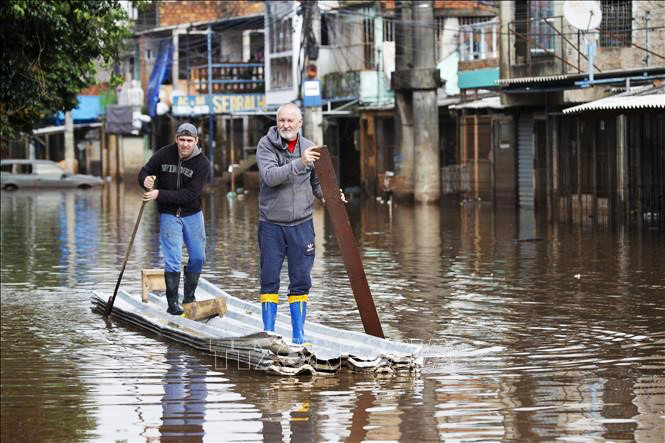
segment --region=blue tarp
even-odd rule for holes
[[[157,103],[159,102],[159,92],[160,86],[164,80],[171,66],[173,47],[172,41],[164,40],[160,42],[156,60],[148,83],[147,94],[147,111],[149,116],[153,117],[157,115],[156,110]]]
[[[98,121],[101,109],[99,96],[83,96],[79,95],[77,97],[79,104],[76,108],[72,110],[72,116],[75,123],[90,122]],[[65,116],[64,112],[60,112],[55,116],[55,120],[54,124],[61,125],[64,123]]]

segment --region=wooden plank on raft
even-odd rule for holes
[[[327,210],[332,222],[336,238],[341,251],[354,296],[357,303],[363,325],[366,333],[377,337],[384,338],[382,328],[368,284],[361,258],[359,249],[351,227],[345,205],[341,198],[336,176],[328,149],[324,146],[320,150],[320,158],[315,163],[315,169],[319,179],[325,200]]]

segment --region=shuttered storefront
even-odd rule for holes
[[[529,115],[520,115],[518,121],[518,191],[519,207],[534,207],[534,179],[533,166],[534,162],[533,131],[533,118]]]

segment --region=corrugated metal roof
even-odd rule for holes
[[[520,84],[555,81],[564,80],[576,77],[583,77],[587,74],[582,75],[578,74],[569,75],[571,74],[559,74],[561,75],[536,76],[515,78],[499,79],[494,81],[498,85],[503,86],[515,84]]]
[[[242,363],[244,367],[285,375],[310,374],[334,374],[346,369],[356,372],[372,373],[417,372],[423,364],[422,343],[408,343],[384,339],[353,331],[334,328],[309,321],[305,321],[305,337],[312,346],[295,345],[288,343],[291,336],[290,315],[278,312],[274,333],[264,333],[260,305],[244,301],[230,295],[201,277],[195,294],[198,301],[224,296],[228,310],[224,316],[202,321],[193,321],[183,317],[166,314],[166,299],[150,292],[147,303],[142,303],[140,294],[133,295],[120,288],[113,306],[112,318],[125,321],[205,352]],[[108,296],[93,290],[92,302],[96,309],[104,309]]]
[[[540,75],[523,77],[495,79],[495,83],[499,86],[506,87],[513,85],[538,84],[553,82],[571,82],[585,79],[589,76],[587,72],[580,72],[578,73],[572,73],[545,75]],[[660,66],[652,66],[650,67],[644,67],[604,71],[595,73],[596,80],[615,78],[623,78],[628,77],[636,80],[645,79],[649,76],[662,75],[665,71],[664,67]]]
[[[501,104],[501,100],[499,96],[495,96],[491,97],[486,97],[481,99],[468,102],[465,102],[450,106],[451,109],[464,109],[462,108],[471,109],[489,108],[496,109],[501,109],[505,107],[505,106]]]
[[[610,110],[643,109],[665,109],[665,87],[654,87],[649,85],[631,89],[631,90],[615,95],[572,107],[563,110],[563,114],[569,114],[589,111]]]

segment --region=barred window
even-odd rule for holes
[[[444,29],[445,17],[435,17],[435,53],[437,56],[437,61],[441,53],[441,49],[443,37]]]
[[[270,88],[274,90],[290,88],[293,85],[291,57],[278,57],[270,59]]]
[[[320,42],[321,46],[329,46],[334,45],[332,37],[333,37],[332,25],[334,26],[332,14],[328,14],[324,13],[325,14],[321,14],[321,38]]]
[[[552,21],[553,11],[553,2],[531,2],[529,6],[530,8],[530,28],[529,32],[533,42],[531,49],[531,53],[540,53],[554,50],[554,34],[547,21]]]
[[[384,17],[383,22],[383,41],[390,42],[390,41],[394,41],[394,23],[395,21],[393,17]]]
[[[372,16],[371,16],[369,8],[365,8],[362,10],[363,20],[363,29],[364,69],[374,69],[374,21]]]
[[[270,47],[272,53],[283,52],[292,50],[292,34],[293,30],[292,25],[292,20],[289,16],[289,18],[278,21],[275,22],[271,28],[271,37],[270,41],[271,49]]]
[[[632,0],[601,0],[602,20],[600,26],[600,36],[599,43],[601,47],[627,47],[631,46],[632,30]]]

